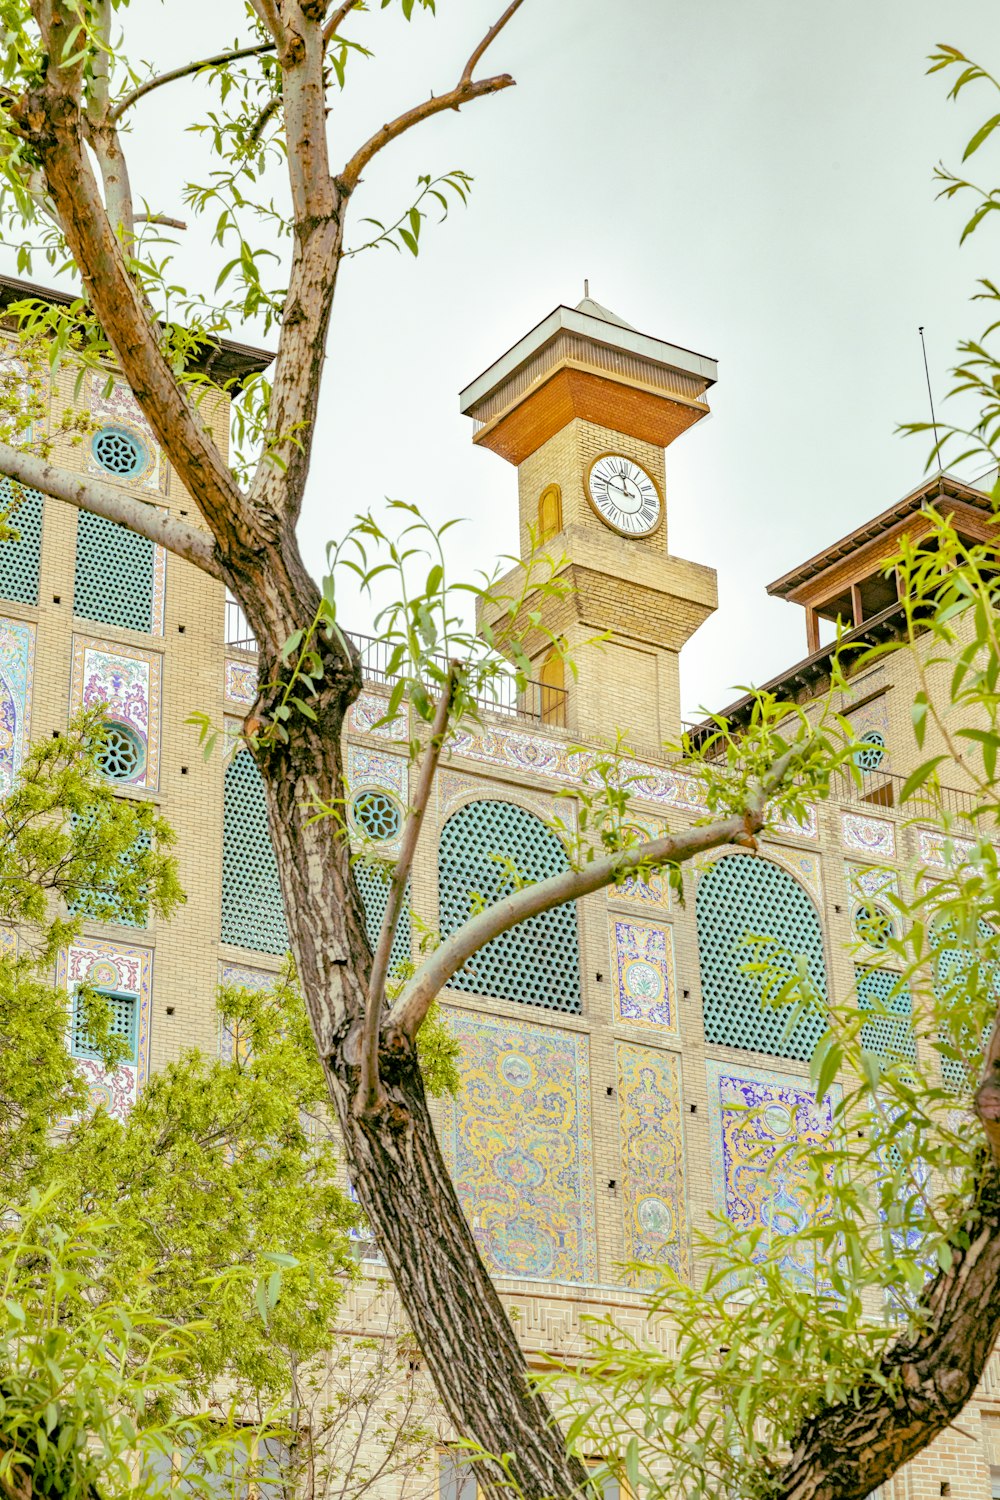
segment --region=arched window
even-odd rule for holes
[[[565,727],[566,719],[565,670],[563,655],[554,647],[548,654],[540,668],[541,698],[541,718],[543,723]]]
[[[538,529],[539,541],[544,542],[561,531],[563,526],[562,513],[561,490],[557,484],[550,484],[541,493],[538,503]]]
[[[826,1025],[824,1017],[812,1010],[801,1018],[788,1035],[789,1010],[765,1000],[765,975],[745,972],[747,965],[771,961],[783,971],[804,955],[812,981],[822,998],[827,996],[827,984],[820,924],[811,900],[795,879],[777,864],[751,856],[734,855],[719,859],[702,876],[697,887],[696,912],[706,1039],[712,1043],[778,1056],[805,1060],[810,1057]]]
[[[563,871],[568,865],[561,842],[536,815],[504,801],[482,800],[469,803],[451,816],[442,829],[439,848],[440,928],[445,938],[472,915],[480,904],[491,905],[514,889],[517,881],[536,882]],[[453,981],[456,987],[477,994],[573,1013],[581,1012],[578,933],[575,904],[569,903],[532,918],[494,939],[468,962]]]
[[[289,944],[277,866],[269,832],[263,780],[249,752],[243,750],[234,755],[225,771],[222,891],[222,941],[271,954],[284,954]]]

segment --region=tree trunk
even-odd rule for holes
[[[380,1062],[386,1102],[377,1112],[362,1117],[357,1111],[360,1047],[371,958],[344,830],[335,818],[314,819],[314,801],[343,807],[342,736],[344,714],[361,686],[333,645],[316,644],[329,658],[326,686],[309,700],[318,720],[297,716],[288,724],[289,743],[270,741],[254,750],[267,790],[271,828],[298,975],[341,1129],[348,1171],[370,1221],[445,1411],[460,1435],[476,1441],[489,1455],[509,1455],[524,1500],[550,1500],[575,1494],[586,1482],[582,1463],[568,1458],[563,1438],[542,1397],[529,1387],[526,1360],[480,1256],[443,1158],[427,1105],[415,1049],[384,1026]],[[273,573],[252,598],[244,586],[240,591],[254,632],[268,626],[271,642],[310,616],[301,600],[292,611],[274,608]],[[498,1465],[483,1464],[476,1475],[491,1500],[510,1500],[509,1480]],[[289,675],[259,635],[262,684]],[[273,706],[274,688],[264,687],[259,712]],[[271,596],[266,622],[260,609],[261,589]]]

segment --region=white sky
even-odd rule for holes
[[[385,495],[416,501],[434,519],[465,515],[472,523],[451,535],[455,571],[468,573],[516,547],[516,476],[508,464],[471,444],[471,424],[458,414],[457,391],[558,303],[578,301],[586,275],[593,295],[642,330],[719,358],[712,416],[667,451],[670,550],[719,569],[720,607],[682,656],[685,711],[724,705],[734,685],[762,681],[805,655],[804,623],[795,607],[766,599],[764,584],[888,505],[920,481],[927,448],[894,435],[894,424],[927,414],[917,324],[924,323],[939,404],[956,340],[978,332],[983,317],[968,301],[977,276],[990,274],[997,240],[985,229],[959,250],[962,207],[934,203],[933,163],[957,164],[971,127],[997,106],[986,91],[959,106],[947,103],[941,78],[924,78],[925,55],[944,40],[1000,69],[996,0],[813,0],[528,0],[488,57],[491,71],[512,71],[519,87],[433,121],[394,146],[372,169],[353,211],[394,219],[418,174],[462,166],[476,177],[471,206],[427,228],[419,261],[384,251],[351,261],[339,287],[320,427],[301,533],[308,560],[321,569],[324,543]],[[356,64],[349,94],[330,122],[337,159],[403,104],[453,83],[468,51],[502,7],[501,0],[439,0],[438,20],[420,15],[408,28],[394,11],[361,18],[356,32],[380,51],[376,61]],[[179,188],[198,159],[198,144],[182,127],[202,85],[153,94],[141,110],[132,158],[133,183],[161,211],[184,216]],[[239,29],[239,0],[131,0],[138,52],[165,68],[225,45]],[[190,230],[178,266],[210,291],[219,263],[206,253],[207,234]],[[987,184],[998,181],[996,148],[969,164]]]

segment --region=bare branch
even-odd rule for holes
[[[494,25],[488,31],[481,42],[469,57],[462,75],[462,82],[471,82],[475,68],[488,48],[522,4],[524,0],[512,0],[507,9]]]
[[[279,51],[283,51],[287,44],[288,34],[280,13],[280,7],[276,0],[249,0],[250,5],[261,21],[274,38]]]
[[[116,487],[82,475],[57,468],[43,459],[0,443],[0,472],[18,482],[59,500],[117,523],[163,547],[220,581],[222,577],[211,536],[123,492]]]
[[[392,874],[385,913],[373,959],[360,1064],[358,1103],[362,1112],[375,1108],[379,1101],[381,1090],[378,1067],[378,1048],[390,954],[404,900],[405,892],[444,742],[455,691],[457,664],[452,662],[447,685],[439,697],[428,743],[425,749],[413,802],[405,822],[398,859]]]
[[[180,230],[186,230],[188,226],[186,221],[182,221],[163,214],[153,214],[141,213],[134,215],[134,223],[146,223],[173,228]]]
[[[108,119],[111,124],[117,123],[128,109],[152,91],[167,84],[192,75],[207,68],[218,67],[253,56],[275,51],[277,44],[272,41],[239,49],[225,51],[190,63],[157,75],[138,86],[119,101],[110,112]]]
[[[392,141],[414,126],[446,109],[458,110],[464,104],[474,99],[514,86],[515,80],[508,73],[477,81],[472,80],[472,72],[488,48],[522,4],[524,0],[511,0],[511,4],[472,52],[455,87],[443,95],[434,96],[404,112],[372,135],[353,155],[337,178],[337,184],[345,194],[350,194],[356,186],[364,169],[376,154]]]
[[[360,6],[362,0],[344,0],[337,8],[328,19],[323,29],[323,44],[325,48],[336,34],[350,12]]]

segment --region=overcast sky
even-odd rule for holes
[[[318,442],[301,530],[308,557],[320,568],[325,544],[351,516],[388,495],[417,501],[433,518],[470,517],[452,545],[457,569],[479,567],[517,546],[515,471],[471,442],[471,424],[458,414],[457,391],[559,302],[576,303],[589,276],[591,294],[641,330],[719,359],[711,416],[667,451],[670,550],[718,569],[721,605],[682,656],[685,710],[724,705],[737,684],[763,681],[805,655],[804,623],[797,608],[766,598],[765,584],[897,499],[920,481],[926,448],[894,434],[895,424],[927,412],[917,324],[926,325],[933,380],[940,397],[956,340],[977,331],[982,318],[968,302],[977,276],[990,274],[998,240],[983,230],[960,251],[961,208],[934,202],[933,164],[942,157],[957,166],[971,124],[996,110],[995,95],[951,105],[940,77],[924,77],[926,53],[946,40],[1000,69],[998,0],[699,0],[528,0],[488,57],[492,71],[512,71],[519,87],[432,122],[395,145],[371,170],[354,212],[394,218],[418,173],[463,167],[476,177],[471,205],[427,231],[419,261],[384,251],[351,261],[339,287]],[[357,66],[346,102],[331,123],[338,157],[399,107],[454,82],[466,54],[501,8],[500,0],[439,0],[437,21],[421,15],[408,28],[394,12],[363,17],[356,33],[378,49],[378,60]],[[131,0],[140,52],[165,68],[230,41],[242,8],[233,0]],[[193,92],[164,89],[145,102],[134,147],[133,182],[162,211],[175,214],[197,144],[179,132]],[[191,278],[207,266],[203,237],[192,233],[180,263]],[[984,150],[976,160],[979,177],[997,183],[1000,162]]]

